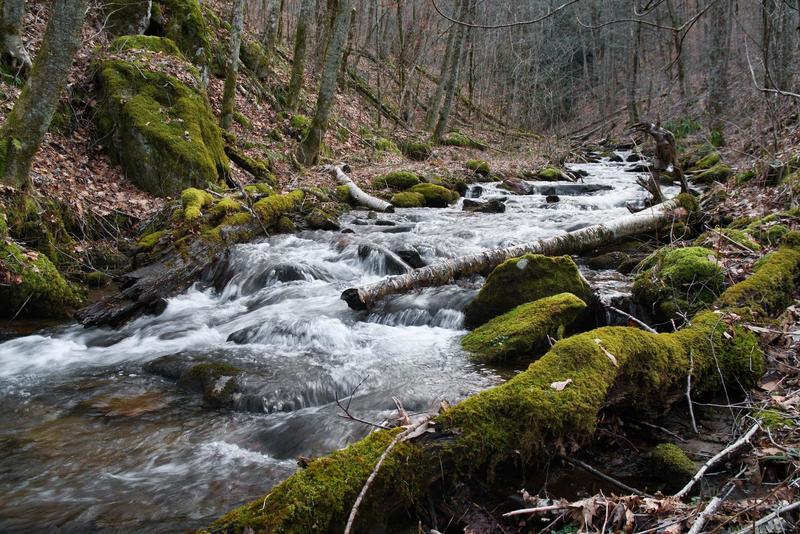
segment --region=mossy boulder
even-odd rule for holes
[[[489,165],[487,161],[474,159],[468,161],[464,163],[466,168],[483,177],[487,177],[491,174],[491,170]]]
[[[441,139],[440,144],[447,146],[453,146],[465,148],[474,148],[483,149],[484,145],[478,141],[474,140],[460,132],[455,131],[447,134]]]
[[[187,59],[204,70],[209,66],[212,49],[211,36],[204,17],[199,0],[157,0],[152,4],[158,4],[158,15],[163,27],[163,36],[173,40]]]
[[[233,402],[233,396],[238,390],[237,378],[242,371],[235,366],[222,362],[204,362],[192,366],[182,373],[178,381],[178,385],[186,390],[199,392],[203,394],[204,400],[211,405],[217,407],[231,406]]]
[[[107,19],[106,28],[111,35],[138,35],[144,33],[150,24],[152,2],[140,0],[108,0],[102,4]]]
[[[548,166],[543,168],[536,173],[536,179],[542,181],[560,181],[565,179],[563,172],[559,169],[552,166]]]
[[[0,305],[0,317],[9,319],[15,316],[22,317],[66,317],[71,309],[81,306],[85,301],[85,291],[78,286],[66,281],[48,257],[38,252],[26,249],[7,238],[0,238]]]
[[[181,193],[181,201],[183,209],[184,219],[191,221],[200,218],[201,214],[203,208],[212,204],[213,202],[213,198],[209,192],[193,188],[188,188]]]
[[[571,293],[584,302],[589,302],[592,298],[592,291],[581,275],[576,264],[569,256],[551,257],[533,254],[529,254],[507,260],[492,271],[476,297],[465,307],[465,324],[469,327],[476,327],[523,304],[561,293]]]
[[[372,142],[372,146],[378,151],[386,152],[399,155],[401,152],[400,148],[390,139],[383,137],[376,137]]]
[[[733,175],[733,170],[727,164],[719,163],[697,174],[691,175],[690,179],[693,183],[706,185],[715,182],[725,182],[729,177]]]
[[[299,209],[305,197],[305,192],[299,189],[291,192],[279,195],[274,195],[263,198],[253,205],[253,209],[264,224],[268,227],[275,225],[281,217]]]
[[[721,162],[721,157],[718,152],[714,151],[709,153],[698,160],[694,164],[687,172],[696,172],[710,169],[716,165]]]
[[[683,169],[690,169],[696,166],[699,161],[710,154],[715,152],[714,147],[706,143],[701,143],[690,146],[680,152],[680,164]]]
[[[301,114],[297,114],[290,117],[289,122],[289,129],[291,134],[297,139],[301,139],[306,136],[311,125],[311,120],[308,116]]]
[[[400,192],[393,195],[390,200],[391,204],[396,207],[403,208],[416,208],[425,206],[426,199],[424,195],[416,192]]]
[[[654,476],[668,483],[673,487],[677,488],[681,487],[692,478],[697,470],[695,463],[687,456],[685,452],[675,445],[670,443],[664,443],[657,446],[651,451],[650,458],[651,469]]]
[[[336,216],[329,213],[319,208],[314,208],[305,218],[306,222],[311,229],[318,230],[335,231],[341,229]]]
[[[420,183],[410,188],[408,192],[421,194],[425,199],[425,205],[428,207],[446,207],[450,204],[456,201],[459,197],[458,193],[439,185],[427,183]]]
[[[520,305],[508,312],[492,319],[466,335],[461,341],[463,348],[470,352],[473,360],[483,362],[496,362],[518,357],[534,358],[547,350],[550,346],[549,339],[560,339],[566,329],[587,306],[584,302],[571,293],[563,293]]]
[[[373,187],[380,189],[389,188],[398,191],[406,190],[420,183],[420,179],[418,175],[412,172],[406,171],[394,171],[387,174],[379,176],[373,179],[372,183]]]
[[[423,161],[429,159],[433,153],[432,144],[420,141],[408,141],[400,144],[400,149],[404,155],[410,159],[417,161]]]
[[[222,182],[228,173],[228,162],[220,129],[192,68],[175,55],[171,68],[184,67],[184,76],[179,79],[171,74],[151,69],[151,51],[128,50],[123,54],[114,54],[101,59],[96,63],[98,99],[95,118],[99,133],[105,141],[107,151],[114,162],[121,164],[127,178],[142,189],[159,196],[175,195],[186,187],[204,187]]]
[[[109,51],[116,53],[132,50],[146,51],[165,54],[183,58],[182,54],[175,43],[171,39],[154,36],[144,35],[124,35],[115,39],[109,46]]]
[[[665,322],[671,319],[680,319],[682,315],[690,315],[710,305],[724,289],[724,279],[722,270],[713,251],[707,248],[696,246],[683,248],[662,248],[645,260],[639,267],[644,270],[638,274],[633,284],[633,294],[641,304],[651,310],[657,322]]]
[[[243,38],[240,48],[240,57],[242,64],[252,72],[260,79],[264,79],[268,73],[269,59],[266,51],[260,43],[252,39]]]

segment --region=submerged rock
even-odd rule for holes
[[[569,256],[551,257],[541,255],[530,254],[508,260],[494,269],[473,301],[469,303],[465,310],[465,324],[469,327],[476,327],[522,304],[561,293],[572,293],[585,302],[591,299],[592,291],[581,275],[576,264]]]
[[[471,353],[472,360],[484,362],[495,362],[517,357],[525,357],[532,358],[549,349],[549,338],[560,339],[566,329],[587,306],[584,302],[571,293],[563,293],[520,305],[508,312],[493,319],[469,333],[462,340],[462,346]]]
[[[468,199],[464,199],[462,206],[462,211],[486,213],[502,213],[506,211],[506,206],[503,200],[497,199],[493,199],[485,201],[479,201]]]
[[[198,358],[186,353],[180,353],[173,355],[162,357],[147,363],[144,367],[145,371],[175,381],[183,389],[194,392],[202,393],[204,401],[215,407],[232,407],[234,402],[234,395],[239,389],[237,378],[242,372],[239,368],[225,362],[210,360],[204,357]]]

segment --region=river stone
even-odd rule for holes
[[[462,206],[462,211],[486,213],[502,213],[506,211],[506,206],[503,201],[499,199],[495,199],[484,201],[479,201],[468,199],[464,199]]]
[[[547,195],[546,198],[546,202],[549,203],[556,203],[560,201],[560,197],[556,195]]]
[[[645,173],[650,171],[650,166],[646,164],[641,164],[641,163],[625,169],[625,172],[636,173]]]
[[[427,266],[418,251],[411,249],[403,249],[401,250],[396,250],[395,253],[406,263],[411,267],[415,269]]]
[[[621,163],[623,162],[623,158],[618,154],[617,155],[616,153],[611,156],[610,155],[609,161],[612,162],[616,162]]]
[[[306,222],[310,228],[316,230],[335,231],[340,229],[340,226],[336,218],[332,215],[327,213],[319,208],[314,208],[309,215],[306,216]]]
[[[522,304],[564,292],[572,293],[585,302],[589,301],[592,296],[591,288],[581,275],[576,264],[569,256],[551,257],[534,254],[530,254],[515,258],[509,259],[494,269],[473,301],[468,304],[465,310],[465,324],[472,329]]]
[[[506,178],[497,188],[503,189],[515,194],[520,195],[527,195],[532,194],[533,190],[532,186],[526,182],[522,180],[514,178]]]
[[[640,161],[643,159],[641,155],[636,153],[632,153],[627,157],[625,161],[629,163],[632,163]]]

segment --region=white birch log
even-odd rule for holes
[[[390,213],[394,212],[394,206],[390,203],[368,194],[358,187],[352,179],[345,173],[346,167],[341,165],[327,167],[329,171],[334,174],[339,184],[347,186],[350,196],[356,203],[360,205],[376,211]]]
[[[508,259],[531,253],[549,255],[575,254],[585,250],[596,248],[617,239],[654,231],[686,218],[689,213],[674,199],[633,214],[625,216],[607,223],[594,225],[561,235],[505,248],[488,250],[480,253],[440,261],[404,274],[387,277],[374,283],[345,290],[340,297],[353,309],[370,309],[383,297],[416,289],[443,285],[454,279],[477,273],[487,273]]]

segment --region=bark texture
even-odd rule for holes
[[[31,60],[29,55],[23,44],[21,37],[25,8],[25,0],[0,0],[0,53],[4,56],[9,56],[13,61],[18,63],[21,68],[26,71],[31,68]]]
[[[335,176],[339,184],[347,187],[350,196],[357,204],[376,211],[390,213],[394,211],[394,206],[390,203],[368,194],[358,187],[344,171],[344,167],[340,166],[335,166],[330,170]]]
[[[289,110],[295,110],[302,85],[306,59],[307,37],[310,19],[312,14],[312,7],[313,0],[301,0],[300,11],[297,22],[291,76],[289,86],[287,92],[287,100],[286,105]]]
[[[59,96],[63,92],[74,56],[81,42],[81,32],[87,4],[87,0],[53,0],[43,42],[19,98],[0,132],[0,182],[20,189],[32,186],[29,176],[31,163],[48,129],[58,103]]]
[[[455,29],[456,34],[454,43],[455,47],[450,59],[451,60],[445,89],[445,99],[440,110],[438,120],[433,135],[434,142],[438,143],[447,131],[450,115],[457,90],[460,76],[462,50],[465,38],[465,31],[462,25],[458,25]],[[469,2],[466,0],[461,0],[460,17],[463,21],[467,16]]]
[[[530,253],[550,255],[573,254],[608,243],[616,239],[657,230],[685,218],[689,207],[696,205],[693,197],[682,195],[675,199],[634,214],[603,224],[594,225],[572,232],[534,242],[441,261],[403,275],[392,276],[371,284],[345,290],[341,297],[353,309],[368,309],[385,296],[421,288],[443,285],[456,278],[478,273],[487,273],[508,259]]]
[[[232,12],[232,19],[230,39],[230,48],[228,61],[226,67],[226,76],[222,103],[221,118],[221,126],[225,129],[229,129],[232,123],[235,104],[235,100],[241,41],[241,36],[244,23],[244,0],[235,0]]]
[[[339,9],[336,16],[330,42],[327,48],[325,60],[315,113],[309,132],[298,147],[298,159],[302,164],[311,165],[317,162],[321,146],[328,127],[332,108],[335,101],[337,82],[337,76],[348,31],[351,14],[351,0],[342,0],[339,4]]]

